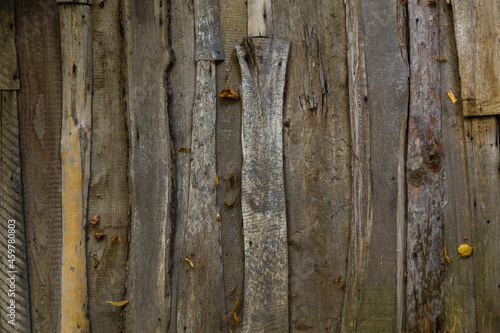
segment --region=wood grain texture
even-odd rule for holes
[[[171,43],[172,64],[168,72],[167,83],[170,92],[169,107],[169,113],[172,125],[172,139],[174,147],[175,175],[175,189],[173,197],[173,205],[175,209],[175,221],[173,245],[171,275],[172,279],[171,302],[171,310],[169,328],[169,332],[177,332],[177,289],[180,271],[185,268],[186,261],[182,259],[184,244],[184,236],[189,208],[188,201],[191,154],[189,150],[180,147],[191,148],[191,131],[193,102],[195,94],[196,72],[194,56],[195,52],[194,7],[193,2],[184,2],[172,1],[169,8],[170,24],[169,31]]]
[[[242,174],[242,203],[245,256],[245,313],[243,321],[243,332],[277,331],[288,332],[288,263],[286,214],[283,171],[282,115],[286,68],[290,42],[281,39],[255,38],[250,40],[250,44],[236,45],[242,76],[243,119],[242,128],[243,163]]]
[[[451,263],[445,262],[446,268],[444,286],[444,315],[446,319],[443,329],[450,332],[476,332],[476,309],[474,279],[474,256],[466,260],[457,260],[456,249],[465,242],[464,237],[471,239],[473,232],[473,226],[470,208],[469,185],[467,174],[467,155],[465,147],[464,123],[462,113],[462,104],[458,103],[452,104],[446,95],[447,91],[460,92],[460,84],[457,53],[454,34],[452,6],[443,1],[439,3],[439,33],[441,54],[447,57],[447,62],[440,62],[440,71],[441,89],[440,94],[441,98],[443,142],[445,178],[443,180],[444,193],[443,200],[443,215],[445,246]]]
[[[20,129],[24,214],[26,227],[32,326],[33,332],[57,332],[60,318],[61,248],[62,241],[61,181],[60,144],[62,117],[61,57],[60,50],[59,15],[58,8],[55,2],[25,0],[16,2],[16,15],[17,47],[19,55],[19,68],[21,85],[18,100]]]
[[[273,35],[273,5],[272,0],[248,0],[247,2],[248,10],[247,8],[248,18],[247,20],[248,24],[248,37],[269,37]]]
[[[470,118],[465,121],[465,127],[471,202],[471,207],[474,225],[474,230],[472,239],[462,242],[474,247],[473,251],[477,317],[477,330],[481,332],[496,332],[500,326],[500,259],[498,255],[500,251],[500,244],[498,240],[500,236],[500,210],[498,204],[500,197],[500,174],[499,170],[500,162],[499,142],[500,134],[500,121],[498,117],[485,117],[483,118]],[[467,262],[470,258],[464,259],[460,258],[459,264],[461,270],[471,265]],[[456,254],[456,248],[448,252]]]
[[[0,237],[0,252],[2,256],[0,267],[0,277],[3,281],[1,291],[0,302],[2,310],[2,318],[0,322],[0,330],[7,332],[31,332],[30,304],[28,280],[28,267],[26,251],[25,222],[24,224],[19,137],[19,127],[17,101],[17,91],[0,91],[0,194],[0,216],[1,220]]]
[[[167,9],[160,0],[149,4],[138,0],[128,0],[124,2],[126,79],[129,140],[129,181],[131,196],[131,218],[127,291],[127,300],[125,328],[130,332],[165,332],[168,326],[170,307],[170,281],[172,221],[170,213],[173,178],[172,152],[167,105],[167,93],[165,85],[165,74],[170,61],[168,37]]]
[[[89,316],[92,332],[115,332],[122,319],[123,307],[116,307],[106,303],[106,301],[119,301],[124,300],[127,274],[128,236],[128,226],[130,207],[130,200],[127,179],[127,156],[128,152],[127,141],[125,102],[123,98],[124,82],[122,44],[120,32],[119,0],[95,3],[92,7],[93,29],[93,67],[92,132],[91,171],[88,216],[99,215],[100,220],[97,226],[87,223],[87,260],[89,307]],[[106,233],[105,238],[97,240],[95,234],[101,230]],[[112,240],[118,236],[122,241]]]
[[[342,330],[348,332],[390,332],[400,330],[397,326],[401,320],[395,308],[401,303],[398,299],[397,255],[401,216],[398,210],[398,194],[401,190],[401,141],[406,139],[401,134],[406,119],[408,104],[408,74],[404,33],[401,23],[399,4],[382,1],[347,1],[348,60],[352,143],[353,204],[346,297],[343,312]]]
[[[443,186],[443,156],[441,123],[440,74],[439,62],[435,57],[440,54],[438,19],[438,8],[423,2],[408,4],[410,45],[409,54],[411,62],[410,77],[410,96],[408,134],[407,171],[408,190],[407,259],[407,309],[406,313],[407,323],[410,331],[439,330],[442,324],[444,261],[444,244],[442,210]]]
[[[216,96],[215,63],[211,61],[198,61],[197,65],[196,86],[196,93],[194,102],[189,197],[188,207],[189,207],[182,258],[184,266],[180,271],[177,302],[177,328],[186,332],[226,332],[223,318],[226,312],[221,250],[221,224],[217,219],[216,192],[214,187],[217,173],[216,166],[215,134],[216,114]]]
[[[18,90],[20,86],[17,60],[16,47],[15,12],[14,11],[14,0],[8,0],[0,2],[0,42],[2,46],[0,49],[0,90]]]
[[[499,1],[453,0],[453,8],[456,40],[458,52],[461,83],[461,95],[463,103],[463,111],[465,116],[496,115],[500,114],[500,84],[498,78],[500,74],[500,42],[498,38],[500,31],[500,24],[498,20],[500,13],[500,5]]]
[[[61,4],[79,4],[92,5],[93,1],[91,0],[56,0],[56,3]]]
[[[61,38],[62,82],[62,99],[63,103],[61,145],[62,191],[62,242],[61,297],[61,331],[68,332],[90,332],[87,314],[88,303],[85,236],[86,238],[87,209],[90,172],[91,124],[92,84],[92,21],[90,7],[77,5],[61,5],[59,10]]]
[[[226,303],[228,328],[235,333],[240,332],[242,327],[241,321],[244,315],[243,299],[244,271],[244,252],[243,229],[241,209],[241,173],[242,165],[241,130],[242,102],[238,100],[223,98],[217,98],[217,164],[220,184],[217,188],[217,196],[219,213],[221,217],[223,262],[226,297]],[[237,57],[234,51],[234,44],[241,41],[247,34],[247,8],[245,0],[221,0],[221,35],[224,45],[225,61],[216,64],[217,87],[217,93],[229,87],[241,96],[241,76]],[[233,203],[237,197],[236,205],[228,206],[225,202]],[[234,317],[233,309],[241,322],[237,322]]]
[[[220,33],[220,15],[219,0],[194,0],[195,25],[196,41],[196,50],[195,60],[224,60],[224,54],[223,45]]]
[[[274,32],[276,36],[286,36],[292,40],[288,62],[286,90],[282,123],[284,146],[284,170],[288,225],[290,330],[294,332],[339,332],[345,291],[342,287],[346,280],[346,266],[351,210],[351,163],[347,69],[345,10],[343,1],[295,1],[294,6],[290,5],[290,1],[273,0],[274,20]],[[341,282],[335,282],[339,273]]]

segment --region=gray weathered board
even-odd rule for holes
[[[18,90],[20,86],[19,79],[17,58],[15,41],[16,37],[14,5],[14,0],[6,0],[0,2],[0,83],[0,90]]]

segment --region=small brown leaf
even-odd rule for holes
[[[98,241],[105,237],[105,235],[106,235],[104,231],[100,230],[95,234],[96,241],[97,239]]]
[[[337,284],[338,283],[342,283],[341,278],[341,274],[338,274],[337,278],[336,279]]]
[[[112,301],[107,301],[105,302],[113,305],[119,307],[123,306],[129,302],[127,300],[123,300],[123,301],[116,302]]]
[[[237,93],[234,92],[231,88],[232,87],[228,87],[227,89],[222,90],[219,96],[222,98],[237,100],[241,99],[240,98]]]
[[[466,240],[468,239],[468,236],[466,234],[463,239]]]
[[[98,224],[100,220],[100,216],[99,215],[95,215],[91,217],[90,220],[91,224],[95,226],[96,225]]]
[[[190,259],[186,258],[183,259],[187,261],[188,261],[191,267],[194,268],[194,264],[193,263]]]
[[[121,237],[117,236],[114,236],[112,239],[111,243],[114,244],[118,242],[121,242],[122,241]]]

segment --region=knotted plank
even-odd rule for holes
[[[242,74],[243,120],[242,129],[243,162],[242,175],[242,206],[245,255],[245,310],[243,322],[243,332],[275,331],[288,332],[288,260],[286,215],[283,170],[282,118],[286,68],[290,43],[286,40],[266,38],[255,38],[243,45],[235,44]]]
[[[62,184],[62,249],[61,294],[61,332],[86,332],[90,330],[87,315],[88,298],[87,289],[86,248],[86,231],[88,194],[90,175],[91,123],[92,88],[92,27],[91,8],[87,5],[59,5],[61,39],[62,69],[62,94],[63,104],[61,146]]]

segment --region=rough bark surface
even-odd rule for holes
[[[92,85],[92,23],[90,6],[84,5],[59,5],[61,40],[62,70],[62,100],[63,104],[61,146],[62,192],[62,243],[61,298],[61,332],[89,332],[89,325],[87,314],[88,299],[87,290],[86,251],[85,243],[86,231],[88,194],[90,175],[91,121]]]
[[[398,245],[398,234],[401,230],[401,204],[397,198],[402,189],[401,178],[401,142],[406,140],[403,129],[405,125],[408,107],[408,75],[406,51],[404,39],[404,29],[401,23],[399,4],[385,1],[354,1],[347,1],[348,60],[352,138],[353,208],[349,254],[348,276],[342,330],[352,332],[389,332],[399,330],[398,325],[401,319],[396,310],[399,303],[397,288],[398,283],[397,268],[398,251],[403,251]]]
[[[33,332],[59,332],[60,305],[61,259],[62,230],[61,225],[61,178],[60,145],[62,105],[61,82],[61,63],[58,7],[55,2],[25,0],[16,2],[16,15],[17,47],[19,55],[19,67],[21,86],[18,97],[20,128],[24,215],[26,224],[26,230],[29,276],[32,325]]]
[[[500,115],[500,84],[499,80],[500,72],[500,43],[498,39],[500,32],[500,26],[498,18],[500,14],[500,2],[496,1],[462,0],[453,0],[453,9],[455,21],[455,32],[458,52],[461,83],[461,93],[464,115],[468,116],[479,115]]]
[[[243,322],[243,332],[273,331],[288,332],[288,268],[286,214],[283,172],[282,120],[283,98],[288,55],[290,42],[280,39],[254,38],[242,46],[235,44],[242,74],[243,119],[242,128],[243,161],[242,176],[242,204],[245,258],[245,316]]]
[[[15,21],[14,0],[5,0],[0,3],[0,41],[1,45],[0,50],[0,90],[17,90],[20,88],[18,68],[16,49],[16,36]]]
[[[124,83],[122,45],[120,33],[119,0],[95,3],[92,7],[93,31],[93,70],[92,129],[91,173],[89,195],[89,217],[98,215],[99,222],[95,225],[87,223],[87,260],[89,303],[89,316],[92,332],[115,332],[121,323],[123,307],[116,307],[105,302],[124,300],[127,274],[128,236],[128,225],[130,209],[130,200],[127,179],[127,137],[125,104],[123,98]],[[105,233],[104,238],[98,238],[97,234],[101,231]]]
[[[131,195],[131,219],[127,290],[126,330],[130,332],[165,332],[168,326],[170,309],[170,276],[171,256],[170,252],[172,231],[170,211],[173,178],[169,121],[167,110],[167,93],[165,85],[165,73],[170,61],[170,55],[168,51],[168,32],[167,9],[162,1],[156,1],[152,4],[137,0],[127,0],[124,5],[125,33],[126,84],[129,139],[129,180]]]

